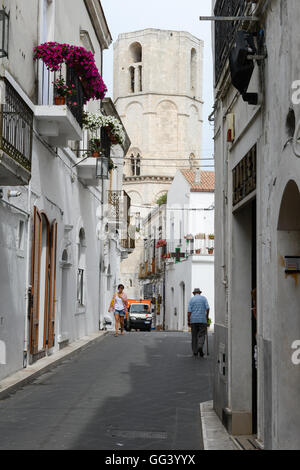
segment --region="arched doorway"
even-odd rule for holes
[[[278,420],[273,427],[278,449],[300,449],[300,413],[299,402],[300,380],[300,370],[298,365],[293,364],[292,357],[294,351],[292,347],[294,341],[300,339],[300,273],[297,269],[289,273],[287,263],[292,259],[288,257],[300,257],[300,196],[299,189],[295,181],[291,180],[286,185],[282,198],[278,221],[277,234],[277,244],[278,262],[276,315],[273,326],[273,354],[272,363],[277,366],[271,369],[275,376],[273,380],[277,387],[272,387],[274,396],[272,403],[276,403],[277,414],[271,413]],[[268,394],[273,392],[269,389]]]

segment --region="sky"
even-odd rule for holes
[[[203,133],[202,156],[211,158],[214,152],[213,137],[213,128],[207,117],[211,114],[213,105],[213,71],[211,37],[211,21],[200,21],[198,16],[211,16],[211,0],[137,0],[101,0],[102,5],[113,40],[113,42],[117,40],[119,34],[129,32],[150,28],[186,31],[203,40],[204,44],[203,98],[205,102],[203,112]],[[108,88],[107,96],[113,97],[113,44],[109,49],[104,52],[104,69],[103,73],[104,81]]]

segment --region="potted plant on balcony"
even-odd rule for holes
[[[101,140],[98,138],[91,138],[89,144],[90,142],[90,148],[92,157],[97,158],[99,158],[101,153]]]
[[[112,116],[105,116],[101,113],[97,113],[85,112],[83,115],[83,125],[84,129],[88,130],[92,133],[99,132],[100,127],[105,127],[107,133],[112,145],[121,144],[122,146],[125,142],[125,134],[122,126],[119,120]]]
[[[65,105],[67,97],[68,98],[70,98],[76,93],[74,84],[68,85],[66,84],[64,78],[60,77],[53,82],[53,83],[55,91],[55,95],[54,99],[55,105]],[[74,105],[74,102],[70,102],[71,105]]]
[[[214,247],[207,247],[208,253],[208,254],[212,255],[214,252]]]

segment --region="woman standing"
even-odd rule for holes
[[[118,287],[118,291],[114,296],[110,305],[109,312],[114,310],[115,324],[115,335],[117,338],[119,331],[119,323],[120,321],[121,329],[121,333],[123,336],[124,332],[124,319],[126,314],[127,316],[128,302],[128,298],[126,294],[124,292],[124,285],[120,284]]]

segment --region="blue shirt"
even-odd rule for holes
[[[206,310],[210,308],[207,300],[206,297],[196,294],[189,302],[188,308],[188,312],[191,312],[191,316],[190,321],[192,323],[207,323],[207,317]]]

